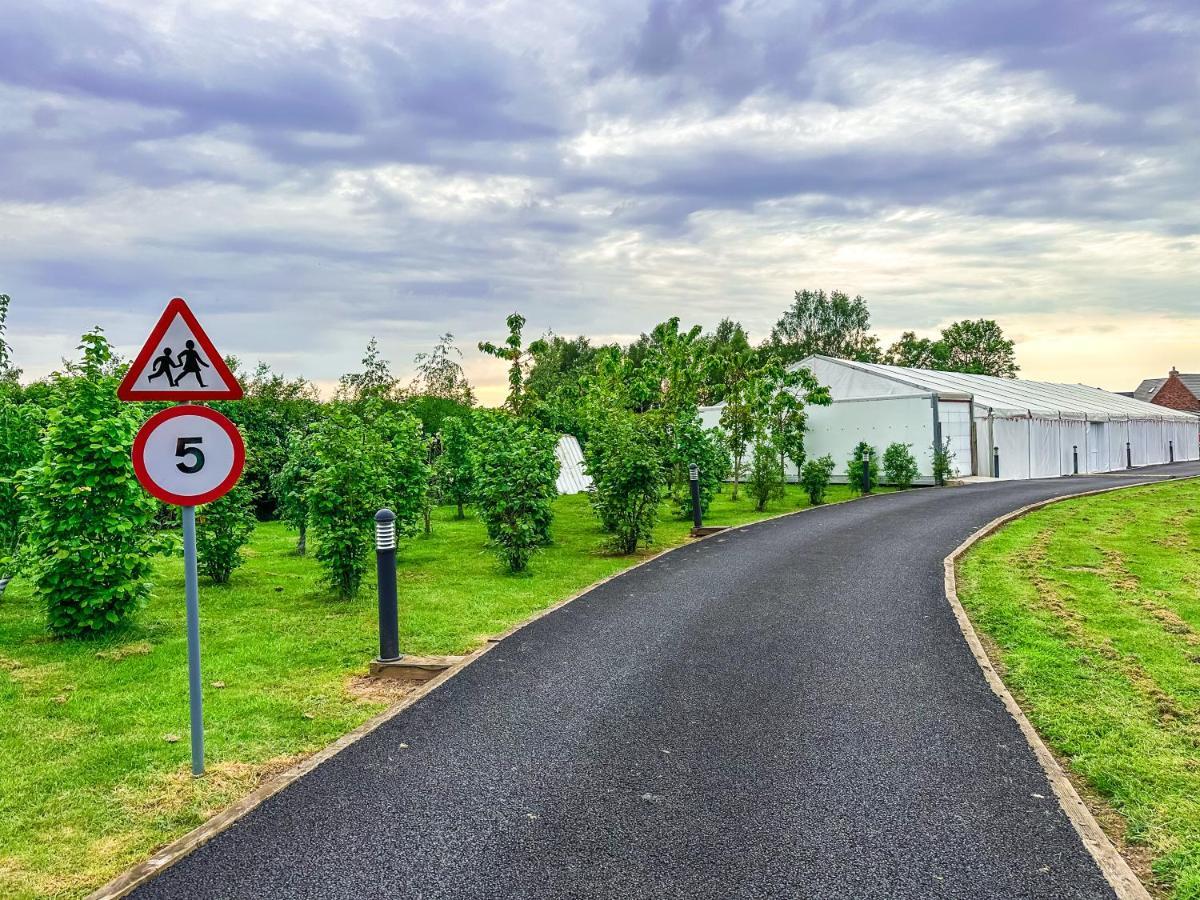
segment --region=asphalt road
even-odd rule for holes
[[[1004,512],[1041,499],[1136,480],[1120,475],[979,485],[884,495],[739,529],[679,550],[612,581],[519,632],[397,717],[260,806],[225,833],[135,892],[137,898],[535,898],[1093,898],[1113,895],[1062,812],[1030,748],[981,675],[944,597],[942,559],[971,532]],[[1131,474],[1200,474],[1200,464],[1179,464]]]

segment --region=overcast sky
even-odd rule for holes
[[[1200,5],[1193,0],[725,2],[397,2],[393,0],[5,0],[0,9],[0,288],[14,296],[9,338],[28,377],[45,374],[97,323],[131,356],[170,297],[186,296],[221,351],[327,383],[354,366],[372,334],[399,371],[446,330],[456,334],[470,375],[489,400],[502,394],[503,366],[473,349],[479,338],[502,338],[506,313],[526,314],[531,338],[544,331],[626,340],[672,314],[709,327],[728,314],[760,339],[802,286],[863,294],[885,343],[907,328],[927,333],[956,318],[994,316],[1017,341],[1023,375],[1125,389],[1170,367],[1200,372]]]

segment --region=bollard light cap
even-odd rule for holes
[[[397,515],[389,509],[384,508],[378,511],[375,515],[375,521],[382,523],[395,521]]]

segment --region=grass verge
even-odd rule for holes
[[[361,724],[388,704],[386,696],[352,689],[378,648],[373,580],[355,602],[336,602],[322,584],[316,561],[295,555],[293,535],[277,522],[257,527],[244,564],[226,588],[200,581],[208,776],[196,781],[189,776],[182,560],[174,557],[157,562],[154,595],[133,626],[103,641],[59,641],[46,635],[42,612],[26,584],[16,580],[0,602],[0,896],[11,899],[80,897],[255,788],[262,780]],[[484,527],[473,518],[455,522],[450,508],[435,512],[433,535],[403,542],[400,553],[401,646],[407,653],[460,654],[588,585],[687,538],[689,523],[666,517],[656,529],[656,545],[635,557],[612,556],[583,495],[557,500],[552,545],[535,557],[528,576],[506,575],[485,545]],[[759,514],[744,496],[737,504],[719,495],[707,519],[714,524],[741,524],[807,506],[799,489],[789,485],[787,496]],[[830,486],[830,502],[849,498],[845,486]]]
[[[1047,744],[1064,762],[1085,796],[1104,804],[1097,816],[1119,844],[1131,848],[1130,861],[1155,893],[1180,899],[1200,897],[1200,480],[1130,489],[1063,502],[1029,514],[977,544],[959,565],[959,597],[977,629],[986,640],[1005,681]]]

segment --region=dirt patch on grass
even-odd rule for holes
[[[148,655],[153,649],[153,645],[147,641],[140,641],[96,652],[96,658],[112,661],[118,661],[135,656]]]
[[[346,683],[346,693],[360,702],[369,703],[380,703],[391,705],[401,700],[416,691],[422,685],[394,679],[363,676],[349,678]]]

